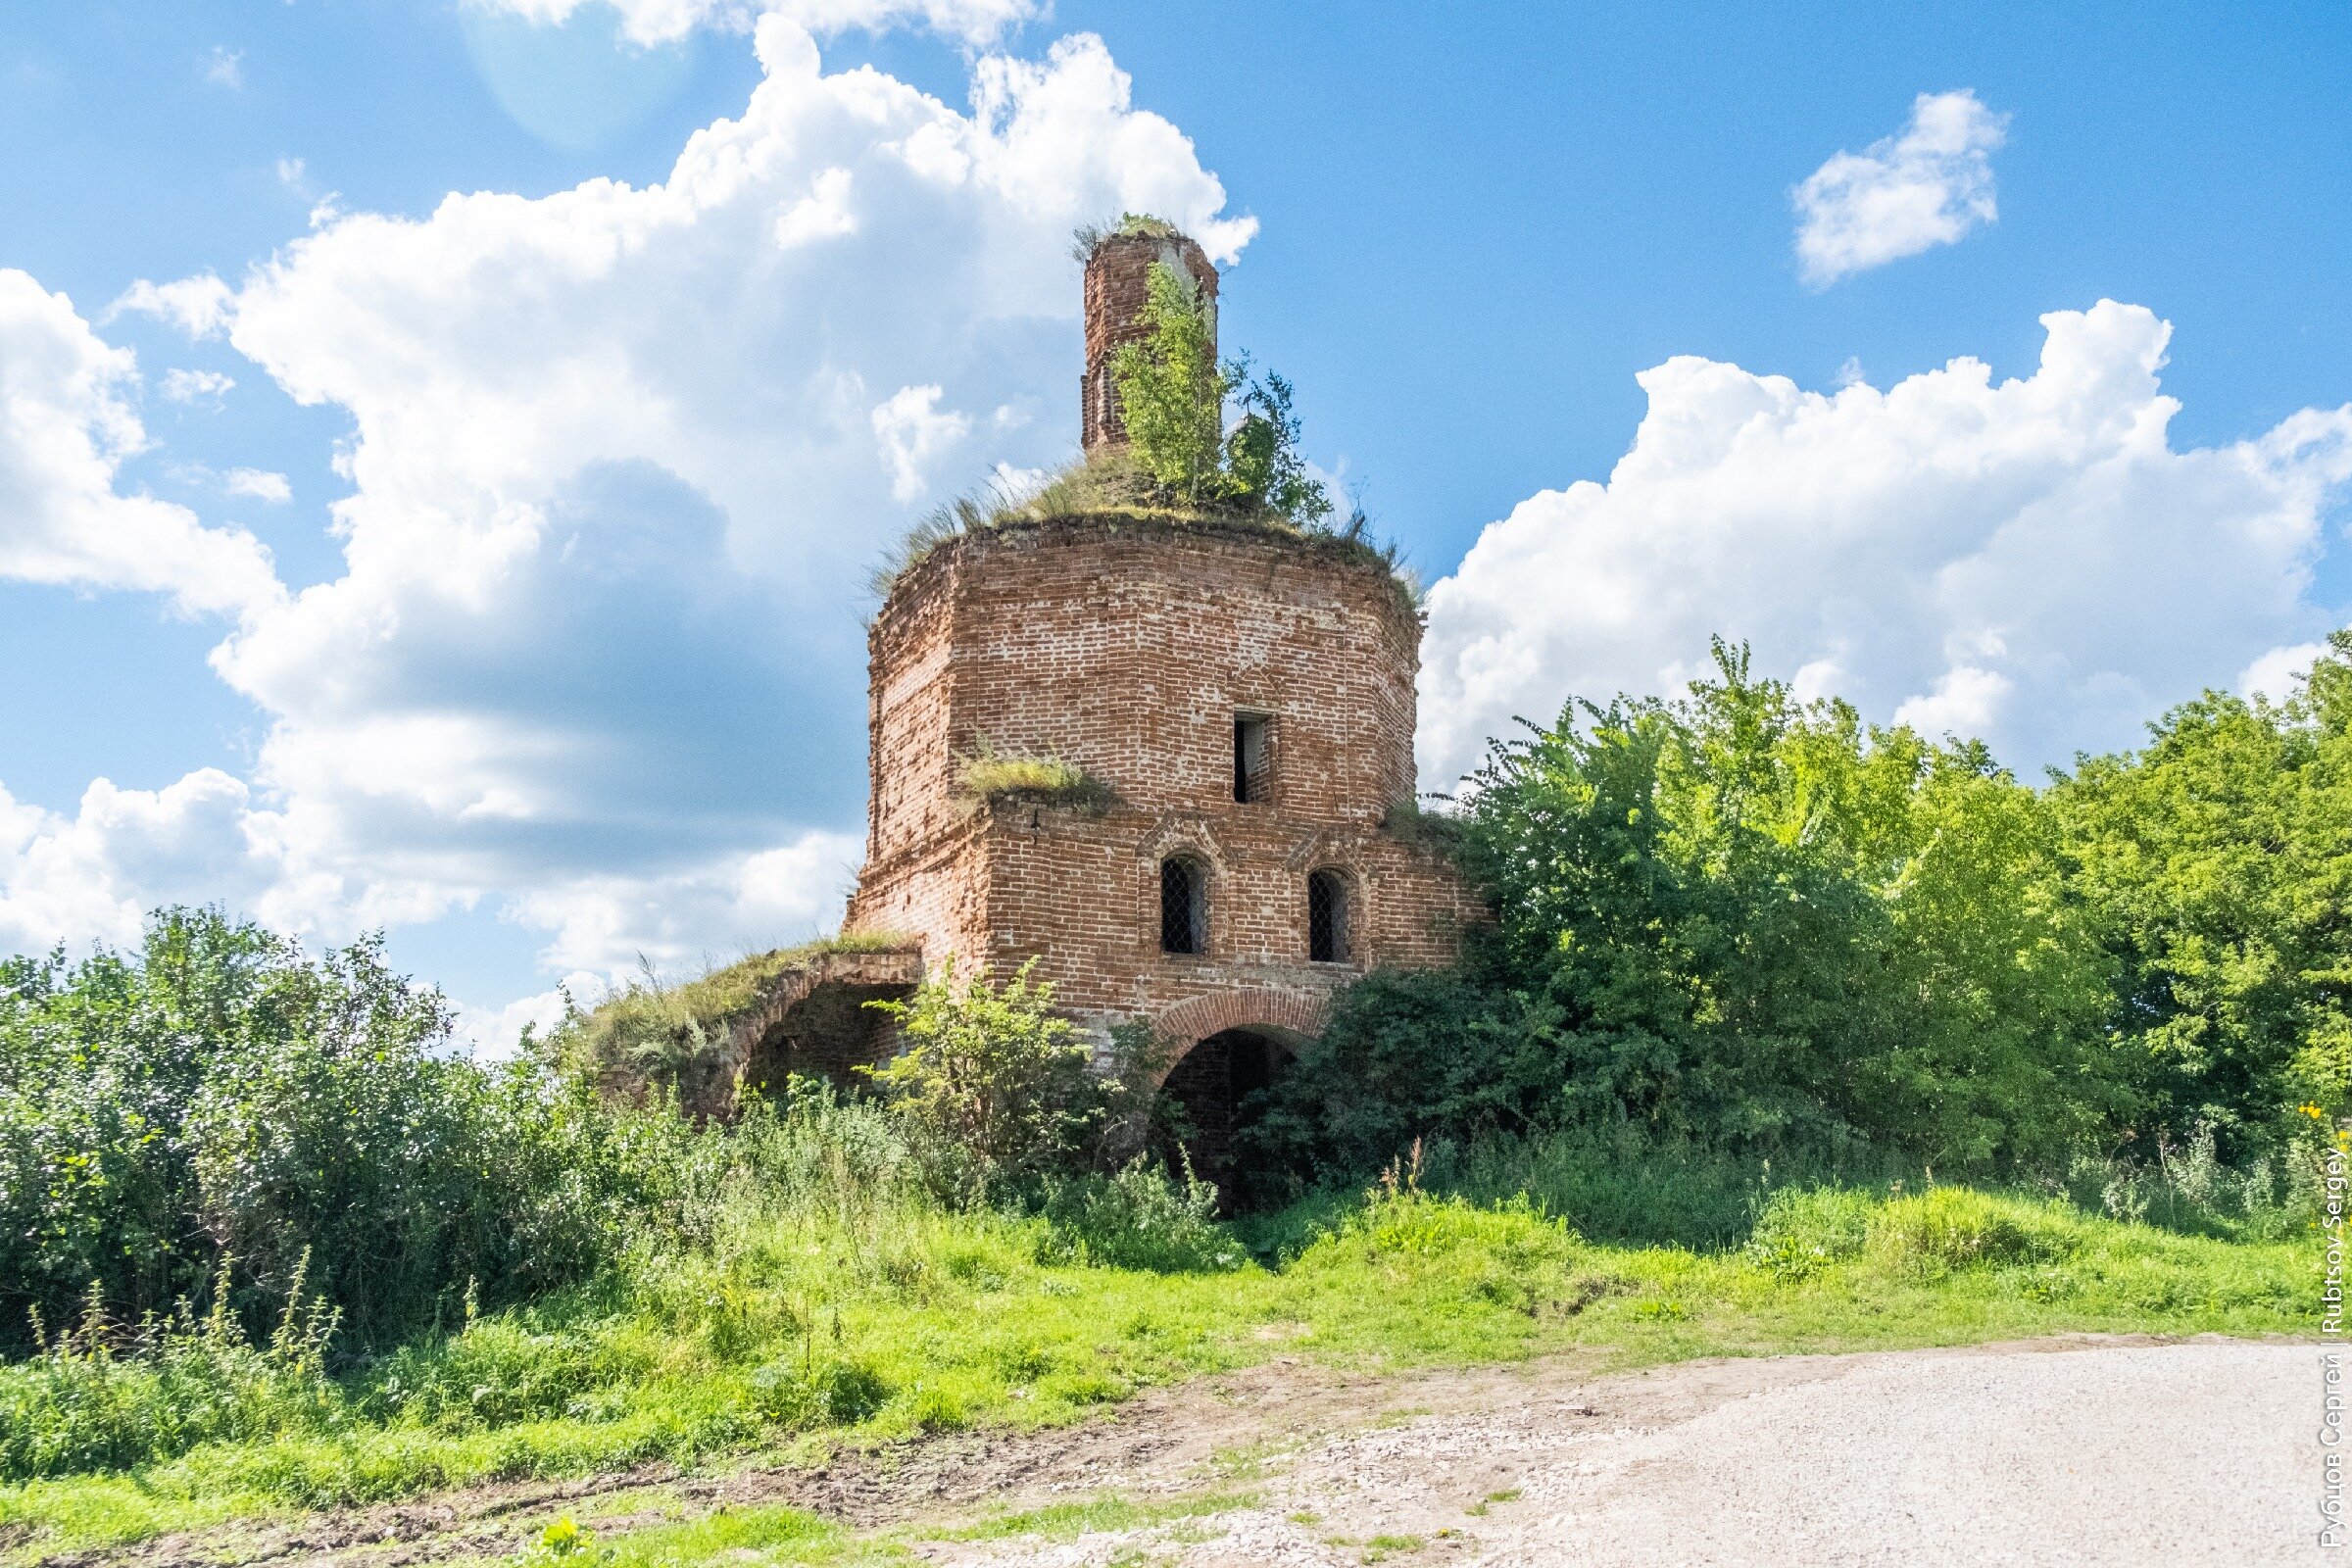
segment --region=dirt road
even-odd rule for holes
[[[1386,1376],[1346,1375],[1296,1357],[1140,1396],[1109,1419],[1056,1431],[956,1435],[840,1458],[825,1467],[681,1477],[653,1470],[557,1483],[519,1483],[285,1522],[257,1522],[51,1560],[64,1568],[220,1568],[332,1563],[337,1568],[452,1568],[514,1554],[556,1517],[577,1516],[603,1543],[723,1508],[783,1502],[810,1509],[923,1559],[967,1568],[1335,1568],[1372,1563],[1548,1568],[1840,1568],[1854,1564],[2255,1566],[2352,1560],[2319,1550],[2321,1349],[2309,1344],[2078,1337],[1965,1348],[1694,1362],[1602,1377],[1588,1358]],[[1005,1535],[1007,1512],[1107,1500],[1085,1518],[1126,1524],[1078,1534],[1065,1508],[1045,1534]]]
[[[1488,1409],[1441,1411],[1301,1448],[1260,1483],[1257,1505],[1151,1529],[924,1551],[942,1561],[1077,1566],[1142,1562],[1199,1568],[1395,1562],[1604,1568],[1635,1564],[1819,1568],[1849,1564],[2260,1565],[2335,1559],[2318,1549],[2320,1361],[2313,1346],[2204,1341],[2169,1345],[2062,1342],[1965,1349],[1685,1365],[1596,1382],[1552,1379],[1538,1367],[1517,1384],[1490,1382]]]

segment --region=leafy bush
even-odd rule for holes
[[[1481,1206],[1458,1197],[1432,1194],[1393,1183],[1352,1208],[1298,1251],[1292,1268],[1306,1278],[1359,1261],[1379,1274],[1410,1269],[1429,1271],[1470,1300],[1531,1315],[1541,1301],[1565,1296],[1564,1281],[1581,1256],[1579,1240],[1566,1222],[1544,1214],[1524,1196],[1496,1206]]]
[[[296,1290],[276,1330],[264,1345],[255,1346],[227,1310],[227,1270],[222,1268],[210,1310],[199,1318],[184,1300],[173,1314],[125,1335],[110,1325],[95,1287],[78,1323],[46,1344],[28,1360],[0,1368],[0,1479],[21,1480],[96,1470],[131,1468],[213,1442],[248,1440],[286,1429],[331,1426],[345,1414],[340,1391],[324,1377],[324,1354],[334,1327],[334,1312]]]
[[[1017,1192],[1080,1159],[1111,1113],[1107,1098],[1119,1085],[1091,1071],[1091,1051],[1072,1022],[1054,1011],[1052,983],[1032,980],[1035,959],[1000,985],[983,964],[958,977],[952,960],[906,1000],[868,1004],[898,1018],[906,1047],[887,1063],[865,1070],[902,1125],[933,1195],[950,1203],[977,1206],[1007,1188]]]
[[[1471,1141],[1497,1132],[1523,1132],[1544,1123],[1557,1107],[1566,1066],[1556,1042],[1556,1011],[1538,1000],[1455,973],[1376,971],[1339,994],[1324,1033],[1298,1053],[1289,1071],[1258,1101],[1239,1135],[1245,1200],[1257,1208],[1288,1200],[1315,1183],[1364,1181],[1415,1142]]]
[[[1043,1208],[1052,1226],[1045,1255],[1058,1261],[1165,1272],[1189,1272],[1234,1268],[1246,1260],[1242,1246],[1215,1220],[1219,1194],[1213,1185],[1198,1180],[1187,1165],[1180,1181],[1140,1155],[1109,1177],[1086,1176],[1052,1183]]]
[[[1777,1185],[1814,1186],[1870,1181],[1904,1170],[1866,1149],[1784,1152],[1776,1159],[1622,1125],[1600,1128],[1570,1125],[1518,1136],[1492,1135],[1461,1143],[1442,1140],[1432,1144],[1423,1168],[1425,1185],[1484,1203],[1500,1202],[1522,1193],[1592,1240],[1622,1245],[1675,1246],[1707,1250],[1737,1248],[1749,1236],[1768,1193]]]
[[[74,1317],[94,1281],[110,1318],[134,1323],[204,1294],[228,1257],[235,1259],[228,1310],[259,1336],[283,1314],[306,1257],[308,1291],[341,1316],[337,1345],[352,1352],[386,1347],[437,1323],[453,1323],[467,1281],[493,1305],[587,1277],[614,1256],[631,1231],[678,1213],[674,1118],[618,1117],[583,1087],[554,1080],[528,1061],[488,1069],[447,1054],[448,1009],[439,995],[390,973],[373,939],[313,958],[292,942],[207,910],[159,913],[138,954],[100,953],[74,966],[56,956],[0,963],[0,1348],[28,1348],[32,1309],[53,1323]]]
[[[363,1407],[377,1419],[410,1421],[448,1431],[484,1430],[566,1413],[583,1396],[637,1368],[613,1361],[609,1348],[585,1333],[535,1329],[515,1318],[500,1317],[473,1322],[445,1340],[405,1347],[371,1367]]]
[[[886,1379],[864,1363],[806,1352],[771,1361],[753,1373],[750,1382],[754,1405],[766,1420],[791,1430],[854,1425],[871,1416],[886,1404],[894,1393]]]
[[[2323,1214],[2326,1200],[2326,1161],[2315,1127],[2289,1134],[2274,1154],[2259,1154],[2234,1169],[2219,1160],[2217,1136],[2210,1124],[2199,1123],[2185,1147],[2176,1149],[2159,1137],[2153,1162],[2142,1163],[2121,1156],[2079,1153],[2063,1181],[2048,1184],[2065,1193],[2081,1207],[2121,1220],[2242,1241],[2279,1241],[2308,1232]]]
[[[1749,1260],[1786,1277],[1803,1277],[1823,1267],[1860,1255],[1869,1239],[1872,1220],[1881,1200],[1861,1190],[1834,1187],[1786,1187],[1772,1194],[1757,1216],[1743,1252]]]

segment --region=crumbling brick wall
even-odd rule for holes
[[[1146,333],[1137,320],[1148,300],[1149,270],[1156,263],[1192,279],[1208,309],[1213,355],[1218,273],[1200,246],[1188,237],[1137,233],[1107,235],[1097,244],[1086,262],[1083,284],[1086,327],[1085,364],[1080,392],[1082,448],[1087,451],[1124,440],[1124,430],[1109,371],[1109,359],[1121,344],[1140,340]]]
[[[1092,1023],[1188,1017],[1283,1035],[1338,984],[1373,965],[1435,966],[1450,961],[1479,903],[1446,859],[1383,830],[1384,816],[1410,794],[1419,618],[1383,564],[1344,542],[1258,526],[1119,517],[1073,518],[987,530],[948,541],[904,575],[872,626],[872,800],[868,860],[850,913],[852,925],[913,934],[933,963],[950,952],[1007,970],[1034,956],[1064,1006]],[[956,760],[986,743],[1003,755],[1054,755],[1084,766],[1117,794],[1107,809],[963,801],[954,795]],[[1196,857],[1208,870],[1206,951],[1189,956],[1161,952],[1159,863],[1172,853]],[[1344,963],[1308,960],[1307,878],[1322,867],[1344,871],[1349,890],[1349,950]],[[1272,737],[1265,799],[1234,800],[1234,718],[1262,714]],[[1233,1001],[1204,1014],[1198,1004],[1215,996]]]

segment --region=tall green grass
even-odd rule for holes
[[[1700,1245],[1608,1239],[1604,1152],[1494,1147],[1437,1157],[1365,1193],[1329,1194],[1236,1233],[1141,1170],[1031,1215],[944,1213],[922,1200],[879,1113],[815,1098],[761,1131],[702,1244],[644,1250],[597,1284],[493,1314],[333,1378],[293,1342],[188,1376],[190,1350],[107,1351],[90,1332],[0,1374],[10,1443],[0,1523],[44,1550],[128,1540],[226,1515],[369,1502],[491,1479],[583,1474],[655,1460],[686,1466],[728,1453],[799,1454],[983,1425],[1019,1427],[1073,1419],[1148,1386],[1291,1352],[1370,1368],[1513,1358],[1575,1347],[1629,1364],[1688,1355],[1940,1343],[2071,1329],[2287,1333],[2306,1327],[2297,1245],[2184,1235],[2085,1210],[2060,1198],[1949,1187],[1763,1186],[1731,1167],[1623,1172],[1616,1230],[1663,1235],[1686,1223]],[[238,1412],[220,1421],[125,1422],[121,1414],[206,1402]]]

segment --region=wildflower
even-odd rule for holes
[[[569,1516],[562,1516],[546,1527],[540,1537],[539,1545],[543,1554],[554,1559],[567,1557],[579,1552],[585,1544],[585,1534]]]

